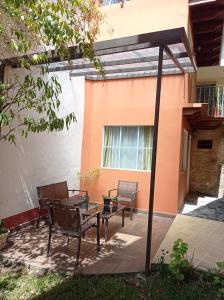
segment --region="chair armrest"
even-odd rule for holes
[[[100,216],[100,212],[96,212],[92,214],[88,217],[84,219],[86,220],[83,220],[81,223],[81,225],[83,225],[93,218],[96,217],[98,216],[96,215]]]
[[[136,196],[136,194],[139,192],[137,191],[133,192],[132,191],[131,196],[132,200],[135,200]]]
[[[108,196],[110,197],[111,196],[111,192],[116,190],[117,192],[117,189],[112,189],[108,191]]]
[[[39,205],[40,207],[47,206],[49,203],[54,202],[58,203],[60,200],[59,199],[49,198],[38,198]]]

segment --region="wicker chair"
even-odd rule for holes
[[[92,227],[96,227],[97,247],[97,251],[101,250],[100,249],[100,212],[97,212],[87,217],[83,220],[81,220],[80,213],[80,209],[77,207],[65,205],[50,203],[48,206],[49,228],[49,233],[47,251],[47,256],[49,256],[51,243],[51,237],[53,232],[62,234],[68,237],[67,242],[69,244],[69,237],[74,237],[78,239],[78,243],[76,259],[76,266],[78,266],[79,258],[80,254],[81,240],[83,234]]]
[[[66,181],[63,182],[55,183],[43,186],[37,187],[38,200],[39,204],[38,214],[37,221],[37,228],[39,225],[41,215],[47,215],[47,208],[48,204],[55,201],[55,200],[66,199],[71,199],[75,200],[76,204],[79,205],[83,203],[88,203],[89,199],[88,195],[88,191],[78,190],[72,189],[74,190],[69,190]],[[69,196],[69,192],[75,193],[79,193],[78,194],[71,196]]]
[[[118,183],[118,187],[115,189],[113,189],[109,190],[108,195],[110,197],[112,196],[112,192],[115,191],[117,191],[116,195],[118,198],[118,202],[123,202],[128,203],[128,207],[129,205],[131,212],[130,217],[131,221],[133,217],[133,211],[135,203],[137,197],[138,187],[138,182],[122,181],[119,180]]]

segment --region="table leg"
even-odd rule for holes
[[[107,242],[108,238],[108,219],[105,220],[105,226],[104,224],[105,230],[105,242]]]
[[[124,227],[124,208],[122,211],[122,227]]]

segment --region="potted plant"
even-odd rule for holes
[[[103,214],[104,213],[110,213],[110,207],[111,197],[103,195],[102,197],[104,202]]]
[[[112,212],[113,212],[117,211],[118,199],[118,197],[116,196],[114,197],[112,197],[111,200],[113,205],[112,208]]]
[[[7,230],[4,226],[4,222],[1,218],[0,221],[0,250],[4,248],[6,244],[7,238],[9,234],[9,230]]]

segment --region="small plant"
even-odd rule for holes
[[[174,242],[174,243],[171,255],[170,254],[171,260],[169,265],[169,269],[172,275],[176,280],[180,281],[184,280],[184,276],[186,272],[190,265],[190,264],[186,256],[188,249],[188,244],[182,241],[184,240],[180,239],[179,239]]]
[[[111,198],[111,201],[114,203],[118,203],[118,198],[119,197],[115,196]]]
[[[224,275],[224,261],[221,261],[216,263],[218,271],[220,274]]]
[[[214,286],[218,289],[218,293],[221,300],[222,299],[224,298],[224,261],[221,261],[216,263],[217,267],[217,269],[213,277],[213,283],[212,281],[213,286]]]
[[[158,270],[160,275],[163,276],[167,273],[167,265],[165,263],[166,257],[169,253],[169,251],[165,249],[162,249],[161,252],[162,252],[160,257],[158,259]]]
[[[90,189],[93,184],[100,175],[100,170],[98,168],[94,168],[86,171],[82,173],[78,172],[77,175],[81,182],[83,187],[87,189]]]

